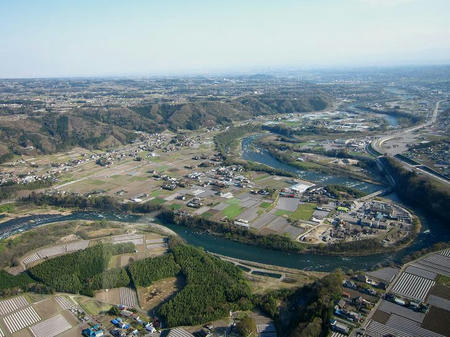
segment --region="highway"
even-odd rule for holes
[[[426,122],[419,125],[401,130],[399,132],[389,135],[385,135],[371,142],[371,146],[372,150],[368,147],[368,152],[376,155],[382,157],[378,154],[391,156],[388,150],[383,148],[383,144],[388,141],[397,138],[403,137],[411,133],[424,128],[432,126],[436,122],[439,108],[439,106],[442,101],[437,101],[430,119]],[[449,180],[430,172],[423,169],[418,165],[414,165],[406,162],[396,157],[391,157],[396,160],[411,170],[417,172],[421,174],[425,174],[436,180],[449,186],[450,186],[450,182]],[[378,165],[382,165],[381,161],[377,160]],[[393,181],[391,176],[390,182],[392,185]],[[419,165],[423,167],[427,167],[425,165],[421,164]],[[378,153],[373,152],[374,149]]]

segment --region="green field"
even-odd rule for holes
[[[129,178],[128,179],[129,182],[140,181],[145,181],[149,178],[142,176],[133,176]]]
[[[157,197],[163,192],[160,190],[155,190],[151,192],[150,195],[152,197]]]
[[[151,204],[159,205],[162,204],[166,202],[167,201],[161,198],[157,197],[149,201],[150,205]]]
[[[182,205],[178,204],[171,204],[170,207],[170,209],[174,210],[178,210],[178,209],[182,208]]]
[[[227,218],[232,219],[239,215],[242,211],[242,207],[240,206],[240,202],[238,199],[234,198],[226,201],[229,204],[222,212]]]
[[[269,202],[261,202],[263,203],[259,204],[259,207],[263,208],[267,208],[271,206],[273,204]]]
[[[276,210],[275,215],[280,216],[288,215],[290,217],[292,216],[293,212],[285,210]]]
[[[310,203],[306,203],[304,204],[300,204],[296,211],[294,212],[289,211],[285,210],[277,210],[274,214],[278,216],[282,216],[286,215],[292,220],[310,220],[315,209],[316,205],[317,204]]]
[[[253,180],[258,181],[259,181],[264,179],[270,176],[269,174],[262,174],[260,175],[256,178]]]
[[[87,182],[86,183],[93,185],[97,185],[97,186],[105,184],[105,181],[94,179],[89,179],[85,181]]]
[[[310,220],[315,209],[316,205],[317,204],[311,203],[306,203],[304,204],[300,204],[296,211],[292,213],[290,217],[294,220]]]
[[[101,313],[107,312],[111,307],[111,305],[105,304],[95,301],[89,301],[87,302],[82,304],[80,303],[81,306],[88,314],[93,315],[98,315]]]
[[[436,279],[436,283],[440,285],[447,286],[445,287],[450,287],[450,277],[443,275],[438,275]]]
[[[13,203],[10,203],[6,204],[0,205],[0,213],[6,213],[14,211],[14,205]]]

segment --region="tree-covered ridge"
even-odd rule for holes
[[[121,203],[113,197],[106,195],[101,195],[92,197],[88,197],[71,194],[60,195],[58,194],[48,195],[50,194],[32,192],[21,201],[33,203],[40,206],[43,205],[50,205],[62,207],[71,207],[85,209],[93,209],[111,211],[129,212],[148,213],[160,209],[159,205],[149,202],[141,204],[133,203]]]
[[[101,107],[88,105],[62,112],[43,112],[39,115],[34,114],[23,119],[7,119],[0,124],[0,143],[5,144],[5,150],[0,149],[0,160],[5,160],[13,154],[23,154],[26,148],[32,147],[36,153],[50,153],[66,150],[72,147],[77,146],[88,148],[105,148],[127,143],[136,138],[135,130],[152,133],[166,130],[189,129],[193,130],[203,127],[212,127],[218,125],[229,125],[232,121],[250,119],[255,116],[279,113],[304,112],[321,110],[329,106],[330,98],[319,91],[294,90],[287,92],[275,91],[261,95],[253,95],[224,99],[202,97],[202,99],[190,98],[185,102],[179,103],[160,101],[138,103],[128,106],[105,106]]]
[[[254,296],[254,302],[256,306],[275,320],[279,331],[283,332],[285,336],[294,337],[320,337],[328,335],[330,328],[329,322],[332,315],[335,303],[341,296],[343,275],[339,270],[326,276],[318,280],[313,283],[297,289],[283,289],[277,290],[261,295]],[[283,313],[283,319],[280,318]]]
[[[225,262],[197,248],[182,244],[174,246],[172,250],[176,262],[181,266],[181,273],[185,276],[187,283],[185,287],[172,299],[161,307],[160,313],[165,319],[168,326],[189,325],[194,325],[217,319],[226,316],[230,310],[243,309],[247,309],[251,307],[251,303],[250,299],[251,295],[250,289],[244,278],[241,270],[228,262]]]
[[[98,278],[101,277],[96,275],[104,273],[108,266],[109,261],[112,255],[124,252],[134,252],[134,248],[127,244],[118,246],[109,244],[99,244],[92,247],[73,253],[57,257],[46,261],[34,267],[29,270],[30,275],[35,279],[49,286],[55,290],[60,291],[74,293],[82,292],[87,294],[91,294],[92,290],[99,289],[98,287],[91,288],[91,286],[98,286],[99,282]],[[113,272],[102,275],[108,278],[108,283],[112,284],[114,279],[120,284],[126,283],[120,273],[115,277]]]
[[[107,270],[101,273],[97,274],[90,278],[87,282],[87,288],[91,290],[109,289],[121,287],[127,287],[130,283],[130,279],[127,272],[125,268],[114,268],[116,269]]]
[[[290,337],[295,337],[326,336],[329,330],[329,322],[332,317],[334,304],[342,296],[342,274],[338,272],[328,275],[309,286],[301,288],[300,295],[304,301],[304,304],[297,307],[295,317],[291,324],[291,329]]]
[[[231,127],[215,136],[214,139],[216,150],[220,153],[225,157],[237,146],[239,139],[249,133],[260,131],[260,127],[254,125],[248,124],[250,125],[246,125],[237,127]]]
[[[28,276],[28,274],[24,273],[19,274],[15,276],[10,274],[3,270],[0,270],[0,290],[6,289],[17,288],[22,288],[27,286],[30,284],[35,282],[33,279]]]
[[[420,208],[432,215],[448,221],[450,217],[450,189],[445,185],[435,181],[424,175],[419,175],[412,171],[407,170],[393,158],[383,157],[382,160],[391,176],[395,179],[395,184],[394,189],[404,201],[413,206]]]
[[[137,286],[147,287],[153,282],[161,279],[171,277],[176,275],[180,272],[181,268],[175,261],[173,254],[169,252],[169,254],[153,258],[145,258],[147,259],[132,262],[128,267],[128,269],[132,278],[134,285]]]

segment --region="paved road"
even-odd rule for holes
[[[389,153],[383,146],[384,143],[395,138],[403,137],[413,132],[421,129],[427,127],[432,126],[436,122],[439,108],[439,106],[442,101],[438,101],[436,104],[431,117],[430,120],[424,123],[410,128],[404,129],[396,133],[390,135],[386,135],[379,138],[375,140],[371,143],[371,147],[376,151],[384,155],[389,155]],[[427,175],[438,181],[450,186],[450,181],[431,172],[426,171],[415,165],[410,164],[403,161],[395,157],[392,157],[403,165],[414,171]],[[382,165],[381,161],[379,164]]]

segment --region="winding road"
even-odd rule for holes
[[[426,166],[422,164],[412,164],[391,155],[387,149],[383,148],[383,144],[393,139],[407,136],[409,134],[418,130],[432,126],[436,122],[440,103],[444,101],[437,101],[431,117],[428,121],[419,125],[410,128],[404,129],[396,133],[388,135],[383,136],[373,141],[368,148],[368,152],[375,155],[379,158],[383,155],[390,156],[399,162],[410,170],[415,171],[421,174],[425,174],[436,180],[449,186],[450,186],[450,181],[444,177],[433,173],[431,169]],[[383,165],[381,161],[377,159],[378,165]],[[386,170],[383,171],[387,172]]]

